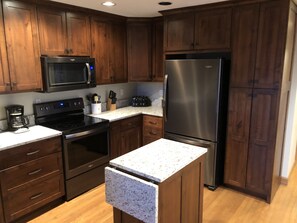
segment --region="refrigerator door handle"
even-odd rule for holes
[[[168,80],[168,74],[165,74],[164,78],[163,89],[163,109],[164,121],[167,122],[167,96]]]

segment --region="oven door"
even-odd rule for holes
[[[65,176],[67,180],[73,177],[88,171],[101,165],[109,162],[109,129],[105,127],[99,127],[88,130],[66,135],[64,135],[63,146]]]

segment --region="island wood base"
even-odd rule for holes
[[[159,184],[159,204],[158,223],[202,223],[203,196],[203,192],[204,162],[204,155],[185,167],[175,174],[163,182]],[[140,223],[143,222],[126,213],[116,208],[113,208],[114,218],[114,223]]]

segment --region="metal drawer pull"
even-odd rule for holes
[[[158,134],[154,132],[150,132],[151,135],[156,135]]]
[[[38,173],[43,169],[40,169],[42,168],[38,169],[34,171],[28,173],[28,175],[33,175]]]
[[[30,197],[30,200],[33,200],[38,198],[43,195],[43,192],[40,193],[35,195],[34,195]]]
[[[28,156],[36,154],[40,152],[40,150],[35,150],[37,151],[27,153],[26,155]]]
[[[88,165],[88,168],[92,168],[94,165],[95,164],[92,164]]]
[[[151,121],[148,123],[155,125],[157,124],[157,122],[153,122]]]

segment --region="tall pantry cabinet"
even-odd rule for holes
[[[281,123],[278,123],[279,103],[280,90],[282,78],[288,8],[286,1],[268,1],[260,3],[235,6],[233,10],[233,21],[232,62],[229,101],[225,171],[225,177],[224,181],[227,185],[241,189],[264,199],[270,202],[274,195],[272,188],[277,187],[280,182],[273,182],[273,175],[280,175],[279,168],[274,164],[277,163],[280,167],[281,153],[277,151],[283,149],[276,146],[277,129]]]

